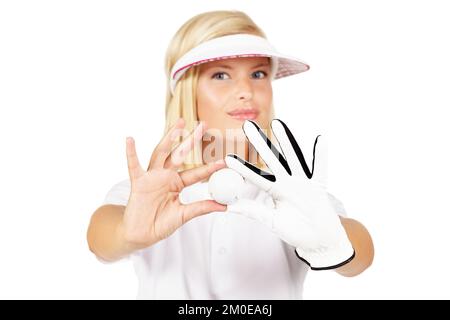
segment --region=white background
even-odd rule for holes
[[[152,1],[4,1],[0,3],[0,194],[0,298],[116,298],[134,299],[138,289],[131,263],[101,264],[88,250],[85,236],[90,217],[112,185],[126,177],[125,136],[135,137],[141,162],[146,163],[162,134],[164,119],[165,77],[163,66],[165,50],[173,34],[188,19],[201,12],[217,9],[239,9],[249,14],[279,51],[301,58],[311,65],[311,70],[304,74],[276,81],[274,85],[276,116],[286,121],[307,150],[311,150],[314,136],[319,133],[328,136],[330,151],[330,191],[343,201],[350,216],[364,223],[372,234],[376,249],[374,265],[356,278],[344,278],[333,272],[310,272],[305,285],[305,298],[407,299],[450,298],[449,253],[449,197],[448,190],[450,154],[448,120],[450,71],[449,10],[445,1],[226,1],[165,1],[157,4]]]

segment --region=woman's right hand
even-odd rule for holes
[[[131,251],[147,247],[169,236],[177,229],[188,221],[201,215],[216,211],[225,211],[227,207],[212,200],[200,201],[185,205],[180,202],[178,196],[183,188],[208,178],[214,172],[227,166],[223,160],[180,172],[177,171],[187,154],[193,149],[194,143],[201,141],[203,135],[206,129],[204,123],[200,123],[194,131],[171,152],[172,142],[180,136],[184,123],[184,119],[179,119],[163,138],[153,152],[148,169],[144,170],[141,166],[137,157],[134,140],[133,138],[127,138],[126,149],[128,168],[131,185],[131,192],[128,203],[124,212],[123,220],[119,225],[118,232]]]

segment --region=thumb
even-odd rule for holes
[[[203,215],[217,211],[226,211],[226,206],[218,203],[213,200],[204,200],[182,205],[183,224],[194,218]]]
[[[227,210],[226,212],[239,214],[260,222],[272,230],[273,222],[274,210],[266,205],[260,201],[257,201],[249,199],[240,199],[235,202],[227,206]]]

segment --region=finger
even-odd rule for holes
[[[250,142],[267,165],[275,175],[282,175],[291,174],[291,172],[287,162],[284,157],[277,149],[268,138],[262,131],[256,123],[252,121],[246,120],[243,125],[243,129],[247,137]]]
[[[200,122],[200,123],[193,131],[188,138],[187,138],[178,146],[171,152],[170,157],[166,159],[165,166],[166,168],[170,168],[175,169],[179,167],[183,164],[184,160],[189,152],[193,149],[196,142],[201,141],[204,134],[206,130],[206,125],[204,122]]]
[[[272,131],[278,142],[282,151],[285,156],[293,175],[300,175],[304,176],[304,172],[302,164],[300,159],[304,159],[303,155],[300,149],[296,140],[285,123],[278,119],[273,119],[271,125]],[[296,145],[297,151],[294,148]],[[309,168],[308,171],[309,174]]]
[[[173,142],[177,141],[182,134],[183,130],[181,129],[184,127],[185,123],[183,118],[179,118],[175,123],[168,131],[164,137],[162,138],[160,142],[155,149],[153,153],[147,170],[151,168],[163,168],[165,162],[167,158],[170,154],[172,149]]]
[[[235,202],[227,206],[226,212],[235,213],[243,215],[249,218],[260,222],[264,225],[271,229],[272,229],[273,225],[273,219],[275,211],[267,206],[263,203],[261,201],[257,201],[248,199],[240,199]]]
[[[199,167],[186,170],[180,173],[180,176],[183,182],[184,186],[188,186],[200,181],[209,178],[211,174],[225,167],[226,165],[224,160],[218,160],[220,161],[213,162]]]
[[[126,152],[128,169],[130,180],[131,181],[132,181],[143,174],[144,172],[139,162],[136,151],[134,138],[130,137],[127,137],[126,142]]]
[[[199,216],[213,212],[219,211],[223,212],[226,211],[226,206],[218,203],[213,200],[202,200],[204,201],[199,201],[191,203],[192,204],[182,205],[183,223],[185,223],[194,218]]]
[[[289,162],[290,166],[292,164],[296,165],[298,170],[302,170],[296,172],[304,172],[307,177],[310,178],[312,177],[312,171],[307,164],[303,154],[295,138],[285,123],[278,119],[277,119],[272,122],[272,126],[274,126],[278,134],[279,135],[284,136],[280,133],[283,131],[285,132],[285,139],[288,138],[284,143],[286,146],[290,145],[292,148],[292,150],[286,152],[290,152],[292,157],[297,157],[296,161],[293,160]],[[300,163],[301,169],[298,166]],[[295,156],[292,154],[295,153]],[[277,137],[278,140],[278,135]]]
[[[313,154],[313,158],[312,179],[324,186],[328,185],[327,184],[328,170],[328,145],[327,141],[324,137],[319,135],[315,141]]]
[[[234,154],[230,154],[226,156],[225,160],[228,167],[238,172],[242,176],[250,181],[257,186],[265,191],[270,190],[273,184],[276,180],[275,176],[256,167]]]

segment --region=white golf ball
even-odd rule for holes
[[[213,173],[210,177],[208,186],[211,197],[217,202],[226,205],[231,204],[237,200],[242,191],[245,187],[245,183],[243,178],[240,174],[233,170],[229,168],[224,168]]]

